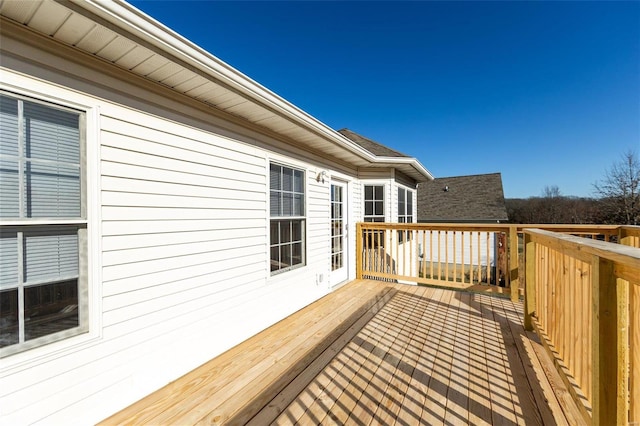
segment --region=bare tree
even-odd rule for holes
[[[603,179],[593,184],[596,194],[600,196],[603,206],[606,210],[606,214],[610,221],[620,224],[627,224],[636,225],[640,223],[640,160],[636,152],[629,150],[622,155],[620,161],[615,163],[607,170]]]
[[[560,189],[556,184],[551,186],[545,186],[542,194],[541,203],[541,208],[543,215],[543,217],[540,223],[561,223],[563,222],[560,217],[562,212],[562,206],[564,199],[561,195]]]
[[[605,223],[605,219],[602,213],[601,201],[592,198],[588,198],[565,196],[560,195],[555,201],[558,203],[558,215],[554,223],[579,224]],[[505,199],[509,220],[511,223],[553,223],[549,218],[548,213],[543,206],[548,202],[547,197],[532,197],[525,199]]]
[[[551,198],[549,199],[557,198],[561,197],[561,192],[558,186],[557,185],[553,185],[551,186],[545,186],[542,193],[543,198]]]

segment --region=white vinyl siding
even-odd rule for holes
[[[364,181],[372,181],[393,180],[393,169],[381,168],[363,168],[358,171],[358,178]]]
[[[100,309],[92,313],[90,332],[74,338],[72,346],[63,341],[2,359],[0,395],[0,424],[86,424],[100,421],[327,293],[329,269],[329,184],[316,181],[315,169],[335,173],[330,162],[256,132],[234,133],[237,123],[229,123],[191,106],[122,81],[87,72],[76,83],[68,72],[79,73],[82,65],[57,77],[49,65],[36,79],[24,75],[36,68],[29,62],[21,72],[7,71],[2,82],[48,95],[52,99],[70,99],[75,107],[91,109],[90,156],[87,170],[89,203],[89,220],[88,235],[78,237],[79,248],[89,245],[90,301]],[[306,267],[271,276],[269,269],[269,165],[272,160],[305,171]],[[355,170],[341,167],[340,171],[357,194],[363,192]],[[362,201],[360,194],[351,198],[354,211],[361,215]],[[0,257],[0,269],[12,259]],[[350,262],[350,276],[355,276],[355,262]],[[351,239],[355,240],[355,226],[350,228]],[[355,243],[349,245],[353,260]],[[10,246],[16,241],[2,240]],[[88,79],[99,80],[94,86]]]
[[[0,206],[0,258],[2,262],[0,275],[0,355],[6,356],[88,331],[86,294],[87,282],[82,278],[86,255],[84,243],[86,232],[86,218],[83,209],[83,192],[82,164],[84,140],[84,115],[81,111],[70,110],[57,105],[43,103],[4,92],[0,97],[0,161],[2,165],[0,169]]]
[[[236,278],[235,285],[241,288],[259,277],[251,271],[261,271],[264,264],[264,245],[266,198],[264,159],[252,149],[208,133],[186,128],[135,114],[144,125],[138,125],[111,115],[103,118],[102,179],[103,267],[106,325],[126,320],[138,309],[138,315],[156,312],[159,305],[178,313],[199,299],[206,300],[234,290],[225,284],[225,278]],[[193,317],[203,315],[197,310],[192,310]]]

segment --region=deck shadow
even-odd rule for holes
[[[479,421],[495,424],[542,424],[542,416],[535,402],[533,386],[524,372],[527,353],[520,354],[514,339],[522,337],[510,315],[515,314],[500,304],[492,305],[490,296],[431,289],[404,291],[397,284],[391,297],[363,315],[354,312],[349,329],[327,335],[327,347],[305,366],[301,361],[289,370],[294,379],[280,390],[269,388],[231,420],[231,424],[331,423],[336,424],[472,424]]]
[[[292,365],[281,375],[279,380],[271,384],[239,411],[232,416],[225,424],[234,425],[254,424],[261,425],[268,424],[279,414],[280,408],[286,401],[282,400],[283,390],[288,389],[287,394],[298,391],[302,391],[310,382],[310,380],[324,368],[329,360],[342,350],[361,329],[394,297],[398,290],[390,287],[385,287],[378,294],[352,313],[346,320],[328,333],[326,337],[307,354]],[[310,376],[309,380],[305,379]]]

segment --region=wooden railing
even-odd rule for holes
[[[524,272],[524,253],[523,230],[530,228],[537,228],[584,237],[595,240],[622,242],[640,247],[640,232],[638,227],[622,227],[615,225],[528,225],[427,223],[415,224],[385,223],[358,223],[357,228],[357,272],[360,277],[462,288],[493,285],[504,288],[515,301],[523,294],[520,282]]]
[[[616,424],[620,425],[640,424],[640,270],[640,227],[620,227],[616,236],[617,244],[536,229],[524,229],[526,256],[525,328],[535,329],[546,345],[574,398],[578,402],[587,423],[597,425]]]
[[[618,231],[618,235],[617,239],[619,243],[631,247],[640,248],[640,226],[629,226],[625,225],[619,227]]]
[[[427,284],[435,284],[461,288],[477,285],[500,285],[505,286],[508,281],[507,274],[507,246],[509,226],[493,224],[483,225],[359,223],[357,233],[358,253],[357,268],[359,276],[379,279]]]
[[[510,290],[513,301],[525,296],[525,327],[538,333],[581,410],[587,423],[596,425],[615,424],[640,424],[640,227],[607,225],[554,225],[357,223],[357,277],[460,288],[495,286]]]

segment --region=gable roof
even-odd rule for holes
[[[508,217],[504,197],[501,175],[500,173],[485,174],[439,178],[419,184],[418,189],[417,202],[418,222],[499,222],[508,221]]]
[[[0,30],[4,44],[12,39],[41,47],[42,36],[59,42],[56,53],[65,55],[71,51],[80,52],[87,63],[97,67],[95,60],[117,67],[128,73],[163,86],[167,89],[200,103],[213,115],[278,138],[283,141],[355,167],[395,167],[418,182],[433,178],[427,169],[414,157],[395,157],[377,156],[245,75],[123,0],[90,0],[63,2],[43,0],[36,2],[0,2]]]
[[[410,157],[406,155],[361,135],[346,128],[344,128],[337,131],[366,150],[371,153],[377,156],[390,157]]]

